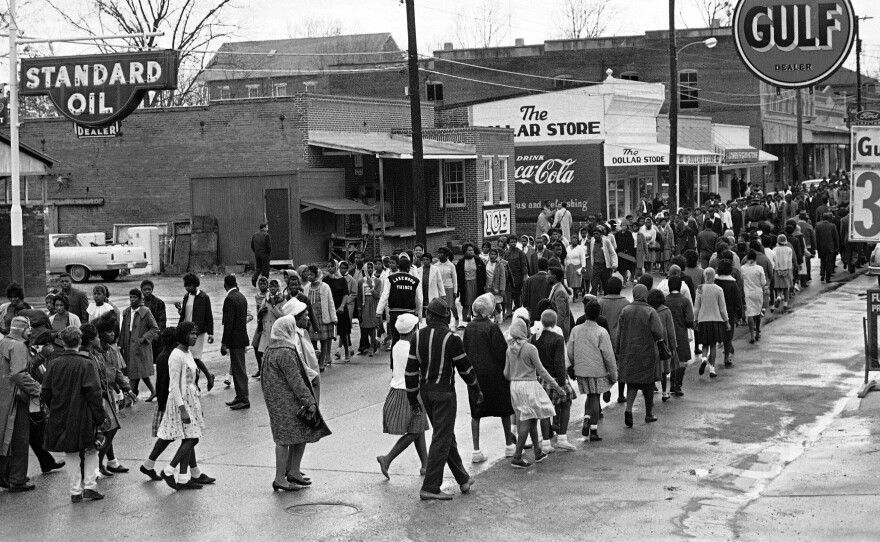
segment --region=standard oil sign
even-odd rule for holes
[[[177,82],[178,51],[163,50],[115,54],[25,59],[21,61],[21,95],[48,95],[59,112],[66,117],[81,126],[92,128],[107,127],[124,118],[137,108],[148,90],[175,90]]]
[[[850,0],[740,0],[735,8],[733,16],[733,35],[739,55],[749,70],[769,84],[785,88],[799,88],[814,85],[833,74],[844,62],[853,44],[855,29],[855,17]]]

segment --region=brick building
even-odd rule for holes
[[[69,121],[61,119],[28,119],[21,128],[21,140],[56,159],[55,169],[66,181],[51,190],[53,198],[64,198],[65,205],[58,207],[56,230],[67,234],[94,230],[111,234],[114,224],[169,224],[196,216],[215,216],[219,227],[219,264],[230,264],[251,259],[249,238],[261,222],[268,219],[274,239],[273,258],[299,263],[326,260],[331,236],[366,238],[369,252],[386,253],[392,248],[410,246],[414,241],[410,164],[411,152],[409,102],[300,93],[285,97],[220,101],[199,107],[137,110],[123,122],[123,136],[110,139],[76,139]],[[423,109],[429,218],[429,249],[457,240],[481,241],[483,237],[483,208],[489,201],[512,219],[513,142],[510,130],[487,128],[435,129],[433,108],[427,104]],[[484,193],[491,186],[491,200]],[[443,204],[451,211],[441,214]]]
[[[603,80],[609,68],[618,79],[667,83],[669,75],[668,52],[668,30],[646,32],[642,35],[546,41],[528,46],[519,39],[514,46],[477,49],[453,49],[450,44],[443,50],[434,52],[434,58],[422,61],[420,93],[437,107],[441,125],[455,118],[443,113],[445,109],[490,100],[596,84]],[[759,184],[766,179],[769,184],[791,182],[796,175],[795,93],[767,86],[749,72],[738,57],[729,27],[677,30],[680,93],[678,97],[682,115],[706,117],[718,125],[743,125],[749,127],[747,146],[768,151],[780,159],[766,168],[756,167],[749,172],[752,180]],[[808,91],[802,91],[804,106],[804,169],[807,178],[820,177],[832,170],[849,168],[849,143],[845,123],[846,106],[854,100],[854,74],[842,67],[835,76]],[[402,98],[408,90],[408,74],[398,58],[383,64],[391,69],[365,73],[353,71],[363,64],[339,62],[320,76],[320,91],[329,94]],[[866,103],[878,102],[877,81],[864,77],[863,88]],[[717,38],[717,46],[709,49],[697,43],[711,37]],[[730,182],[734,172],[722,168],[721,182]],[[666,116],[669,92],[659,114]],[[384,65],[376,62],[372,67],[378,69]]]

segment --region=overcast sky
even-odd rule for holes
[[[405,6],[398,0],[237,0],[228,17],[241,25],[236,41],[285,38],[290,37],[306,18],[341,23],[345,33],[391,32],[400,47],[405,48],[407,43]],[[504,24],[502,45],[513,44],[514,38],[523,38],[528,44],[561,37],[560,7],[564,0],[416,0],[417,31],[420,51],[424,54],[448,41],[455,42],[456,18],[470,25],[477,24],[484,16],[483,6],[493,3],[499,12],[498,19]],[[668,0],[607,0],[611,10],[606,35],[640,34],[647,30],[668,28]],[[865,51],[863,61],[866,71],[876,73],[880,67],[880,0],[852,0],[858,15],[876,17],[861,24]],[[40,35],[71,34],[43,5],[46,0],[16,0],[24,4],[21,23],[30,33]],[[679,28],[705,26],[696,5],[699,0],[677,0]],[[55,0],[60,5],[87,3],[91,0]],[[58,52],[71,53],[87,52],[81,48],[74,49],[59,47]],[[8,69],[0,72],[0,81],[7,80]],[[854,67],[854,53],[846,66]],[[196,0],[209,4],[214,0]]]

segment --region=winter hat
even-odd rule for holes
[[[284,316],[292,315],[293,316],[297,316],[303,312],[307,307],[305,303],[296,298],[292,298],[283,305],[281,310]]]
[[[395,325],[395,329],[402,335],[409,334],[418,324],[418,318],[414,315],[409,313],[405,313],[398,316]]]
[[[431,301],[427,307],[428,312],[437,316],[445,318],[449,316],[449,310],[448,306],[444,300],[440,298],[436,298]]]
[[[16,316],[11,321],[10,325],[9,336],[21,338],[30,326],[30,321],[25,317],[20,316]]]

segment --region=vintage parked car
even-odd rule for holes
[[[127,272],[133,269],[146,267],[148,263],[146,253],[143,248],[124,245],[102,245],[91,243],[84,243],[75,234],[50,234],[49,269],[50,273],[57,273],[68,272],[74,282],[86,282],[92,274],[98,273],[104,281],[113,281],[123,272]]]

